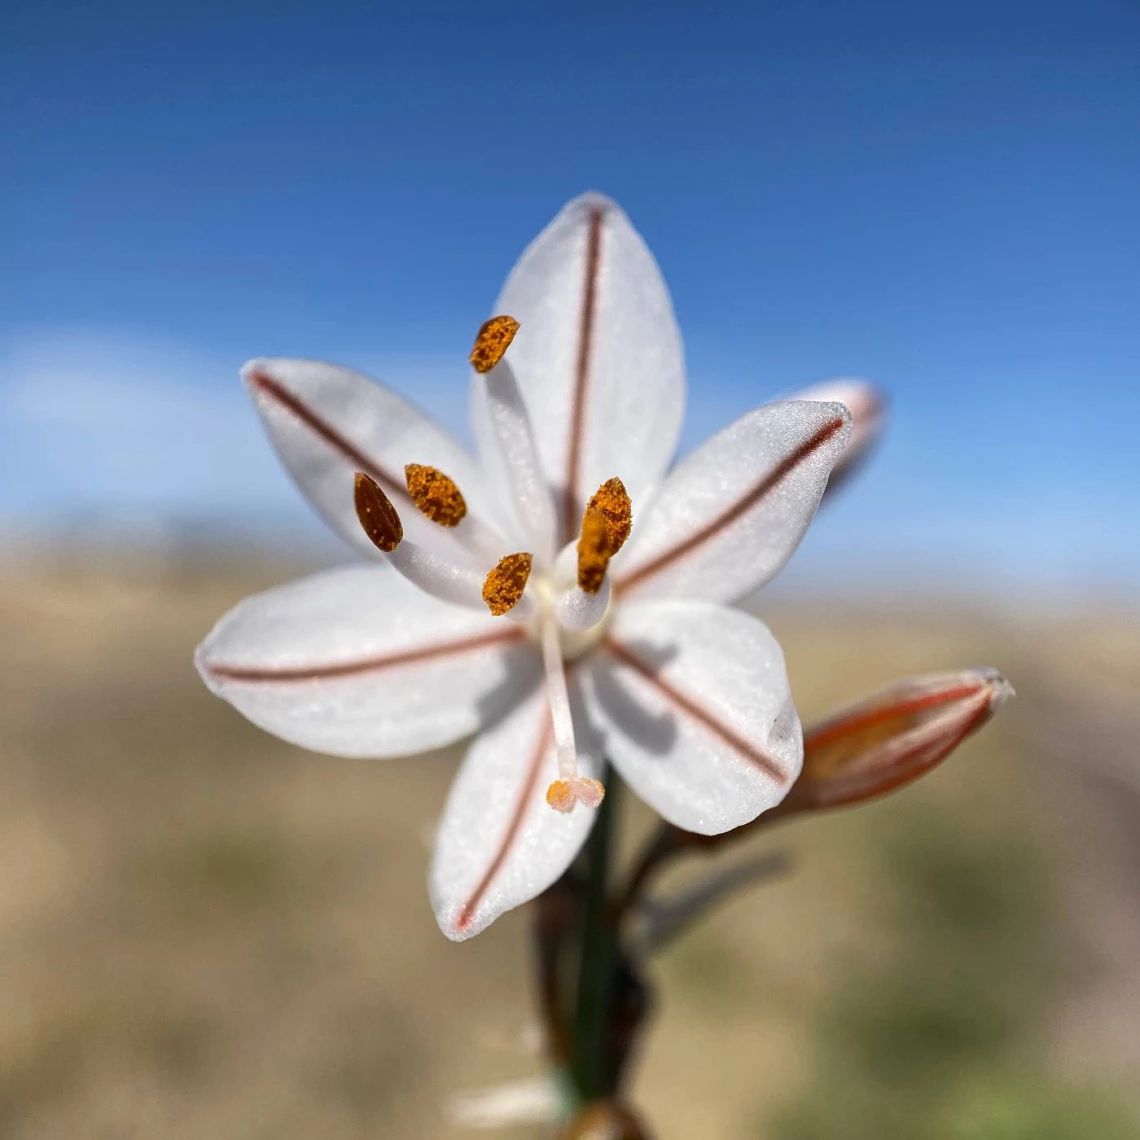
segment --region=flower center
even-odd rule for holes
[[[565,666],[591,651],[605,634],[611,599],[608,565],[630,534],[633,514],[629,497],[619,477],[606,480],[591,497],[583,514],[579,538],[554,559],[551,505],[524,399],[503,357],[520,326],[512,317],[499,315],[482,325],[471,354],[471,363],[486,380],[486,392],[503,455],[512,474],[516,508],[533,550],[504,554],[503,538],[469,514],[464,496],[452,477],[434,467],[412,463],[404,467],[409,497],[421,514],[450,533],[458,561],[404,540],[400,517],[382,488],[365,473],[356,476],[356,508],[363,529],[396,570],[425,591],[448,602],[487,608],[496,618],[505,616],[526,626],[542,654],[559,777],[548,789],[547,802],[558,812],[571,812],[578,804],[595,809],[605,794],[600,782],[579,772],[573,720]]]
[[[611,616],[609,606],[596,623],[584,629],[569,628],[558,620],[559,599],[567,589],[567,582],[559,582],[553,575],[534,573],[527,584],[527,594],[534,598],[536,613],[525,625],[527,631],[537,644],[541,644],[544,628],[549,623],[557,632],[560,658],[563,662],[571,663],[586,655],[602,640],[609,625]]]

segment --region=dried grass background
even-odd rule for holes
[[[424,891],[429,838],[457,753],[373,763],[310,756],[257,731],[199,685],[191,650],[218,615],[251,590],[290,577],[282,568],[194,565],[180,570],[125,557],[120,563],[9,565],[0,581],[0,1133],[7,1140],[386,1138],[460,1136],[447,1111],[456,1093],[540,1072],[531,1021],[528,914],[516,912],[470,943],[454,946],[438,934]],[[774,830],[726,859],[779,850],[793,861],[790,875],[735,897],[663,952],[653,971],[663,997],[638,1068],[633,1097],[661,1138],[751,1137],[778,1140],[1078,1140],[1134,1137],[1140,1124],[1140,712],[1140,620],[1088,611],[1013,622],[913,599],[903,612],[831,616],[785,608],[764,613],[786,645],[793,685],[805,721],[904,674],[975,664],[995,664],[1013,679],[1020,696],[991,727],[924,783],[872,806]],[[628,804],[627,839],[648,826],[647,814]],[[694,863],[665,881],[672,888],[708,868]],[[502,1133],[520,1138],[547,1134],[532,1126]]]

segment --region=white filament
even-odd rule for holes
[[[424,592],[443,601],[475,609],[486,608],[482,598],[482,580],[476,571],[459,565],[406,539],[387,555],[389,561],[398,572]]]
[[[518,384],[508,363],[502,361],[483,378],[489,418],[513,493],[519,519],[535,548],[534,552],[540,567],[548,567],[554,553],[555,514],[552,496],[542,468],[532,426]]]
[[[392,566],[404,577],[424,592],[443,601],[486,612],[487,607],[482,595],[484,576],[469,567],[462,566],[405,539],[387,557]],[[532,600],[525,594],[507,615],[514,620],[526,620],[534,616],[535,606]]]
[[[454,539],[457,545],[479,565],[493,566],[505,555],[512,552],[510,545],[492,527],[468,513],[455,527],[449,528],[448,532]]]

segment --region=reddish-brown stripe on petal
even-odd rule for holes
[[[606,637],[604,647],[617,661],[635,671],[671,703],[716,736],[745,759],[779,782],[786,782],[788,778],[773,759],[761,751],[718,718],[716,714],[700,705],[691,697],[682,692],[661,677],[658,672],[646,664],[613,637]]]
[[[354,660],[306,666],[260,667],[218,664],[206,664],[206,669],[213,676],[221,679],[251,683],[274,682],[299,682],[337,678],[386,669],[435,661],[521,640],[525,637],[525,632],[515,626],[441,644]]]
[[[396,477],[345,437],[335,428],[320,416],[299,397],[267,373],[255,371],[248,374],[248,380],[267,396],[288,410],[350,462],[354,469],[365,472],[379,483],[390,498],[408,498],[404,479]]]
[[[581,513],[578,493],[586,415],[596,325],[598,286],[601,262],[603,225],[605,210],[595,206],[589,213],[585,264],[579,325],[578,352],[575,364],[574,388],[570,417],[570,430],[564,491],[563,524],[565,539],[569,540],[575,534]]]
[[[528,808],[536,794],[544,759],[553,741],[553,722],[548,708],[543,712],[543,726],[529,761],[524,782],[504,836],[487,870],[468,899],[461,908],[455,922],[455,930],[461,933],[469,927],[480,903],[504,864],[519,832]]]
[[[837,417],[819,429],[807,440],[750,488],[736,501],[710,522],[673,547],[614,583],[614,588],[620,592],[628,592],[709,541],[752,509],[800,464],[807,459],[843,429],[846,421]]]

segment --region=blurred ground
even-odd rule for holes
[[[0,1131],[3,1140],[430,1137],[458,1135],[446,1108],[455,1093],[540,1071],[531,1043],[527,915],[516,912],[473,941],[456,947],[438,934],[424,891],[428,836],[455,761],[454,753],[374,764],[310,756],[264,735],[206,692],[193,673],[191,649],[218,616],[247,592],[290,576],[280,568],[164,569],[8,568],[0,580]],[[1140,621],[1094,612],[1013,624],[910,602],[906,612],[837,618],[787,609],[765,615],[782,638],[804,720],[907,673],[991,663],[1013,678],[1020,696],[983,735],[923,784],[865,808],[771,831],[753,850],[787,852],[794,872],[735,898],[663,952],[654,973],[663,999],[638,1071],[634,1098],[661,1137],[750,1137],[780,1140],[1067,1140],[1135,1137],[1140,1116],[1140,760],[1136,756]],[[680,869],[667,888],[705,868]]]

